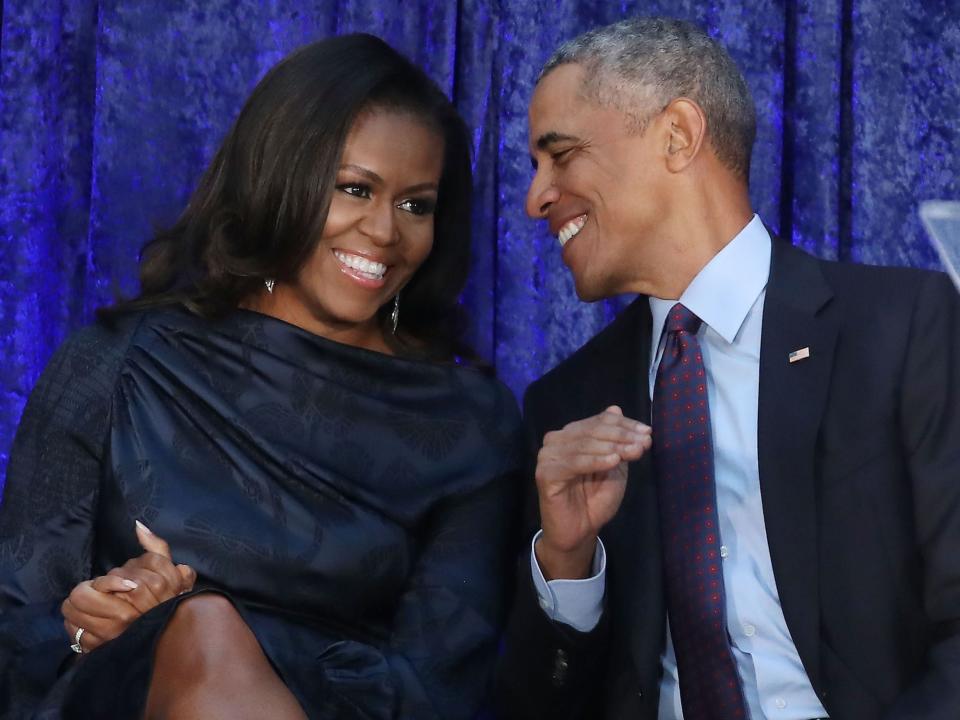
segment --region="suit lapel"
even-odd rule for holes
[[[838,327],[830,312],[821,312],[833,296],[815,260],[785,242],[774,240],[770,277],[764,303],[760,365],[758,433],[759,473],[766,530],[778,593],[789,630],[814,689],[819,689],[819,633],[820,615],[818,579],[817,500],[815,476],[815,448],[828,391]],[[799,351],[795,361],[790,363],[790,354]]]
[[[621,508],[602,533],[607,552],[611,594],[608,600],[613,617],[617,618],[617,626],[626,632],[614,642],[625,644],[641,674],[645,691],[656,681],[660,652],[664,634],[665,613],[661,589],[662,578],[660,540],[655,487],[648,454],[630,466],[627,486]],[[639,297],[623,315],[624,325],[612,339],[611,355],[600,363],[605,376],[604,383],[617,399],[625,415],[646,423],[650,423],[650,404],[647,372],[649,364],[652,322],[647,297]]]

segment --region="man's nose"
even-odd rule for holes
[[[559,199],[559,192],[547,174],[539,170],[532,180],[526,198],[525,209],[529,217],[536,219],[541,219],[546,217],[551,205]]]

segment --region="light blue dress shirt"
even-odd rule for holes
[[[727,627],[752,720],[804,720],[828,716],[810,684],[784,619],[773,573],[763,516],[759,478],[757,440],[760,344],[763,307],[771,254],[771,238],[757,216],[698,273],[678,301],[704,321],[698,334],[707,376],[715,460],[715,471],[726,599]],[[547,583],[531,551],[531,568],[542,606],[550,617],[582,631],[591,629],[599,621],[605,584],[605,551],[599,542],[594,560],[594,576],[584,580],[557,580]],[[660,691],[659,720],[682,720],[675,654],[668,626]],[[678,300],[649,299],[652,315],[652,355],[648,371],[650,397],[663,349],[661,335],[669,310]]]

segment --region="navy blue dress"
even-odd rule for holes
[[[58,350],[31,396],[13,447],[0,514],[0,717],[137,717],[142,712],[156,639],[179,599],[154,608],[116,640],[81,658],[72,657],[58,607],[74,585],[140,555],[133,524],[138,518],[170,543],[175,560],[197,569],[199,590],[224,592],[244,616],[273,665],[311,718],[470,718],[476,712],[492,668],[512,563],[511,541],[518,508],[519,415],[512,395],[501,383],[473,368],[397,358],[336,343],[260,314],[241,310],[213,323],[177,309],[131,316],[116,329],[93,326],[74,335]]]

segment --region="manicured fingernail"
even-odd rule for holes
[[[141,521],[137,520],[135,522],[137,527],[138,527],[148,534],[152,535],[153,534],[151,530],[144,524]]]
[[[138,588],[138,583],[129,579],[122,579],[121,584],[130,589],[134,589]]]

